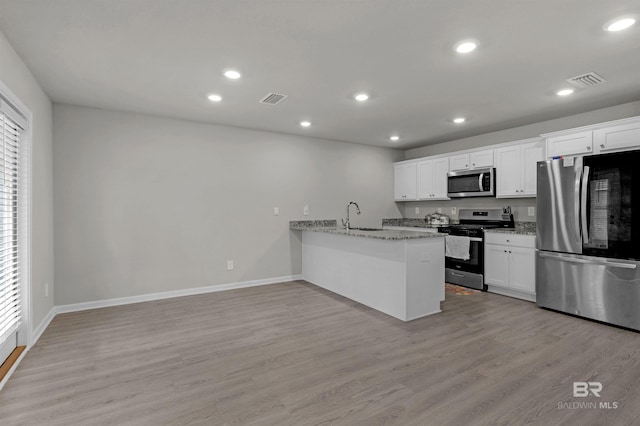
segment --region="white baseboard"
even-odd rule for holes
[[[210,286],[192,288],[180,290],[146,294],[134,296],[108,299],[64,305],[56,306],[55,309],[56,314],[74,312],[93,309],[115,306],[137,303],[156,300],[186,296],[229,290],[280,283],[302,279],[301,275],[286,276],[248,281]]]
[[[37,327],[31,333],[31,337],[29,341],[28,348],[34,346],[49,325],[57,313],[57,309],[54,305],[45,317]]]

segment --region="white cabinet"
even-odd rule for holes
[[[640,147],[640,122],[633,123],[609,127],[598,129],[593,132],[593,136],[594,144],[599,152],[609,152],[633,149]]]
[[[394,199],[397,201],[409,201],[417,199],[417,162],[412,162],[394,163]]]
[[[536,197],[537,162],[545,160],[544,145],[540,139],[534,141],[496,149],[496,198],[503,198],[528,197]]]
[[[561,156],[570,156],[587,155],[593,153],[593,131],[589,130],[548,137],[546,140],[547,156],[550,158]]]
[[[473,169],[493,167],[494,163],[494,151],[492,148],[491,150],[477,151],[461,154],[450,157],[450,171],[456,171]]]
[[[494,150],[487,150],[483,151],[470,152],[470,160],[471,166],[469,167],[473,169],[478,168],[484,168],[493,167],[494,163]]]
[[[466,154],[461,154],[450,157],[450,171],[456,171],[465,170],[469,169],[470,160],[470,156],[467,152]]]
[[[418,162],[417,167],[418,184],[417,193],[418,199],[425,200],[448,200],[447,193],[447,173],[449,169],[449,157],[442,157],[444,158],[426,159]]]
[[[487,232],[485,236],[485,282],[488,287],[488,291],[528,300],[535,301],[535,235],[525,235]]]

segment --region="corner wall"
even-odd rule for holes
[[[347,202],[354,200],[359,203],[363,215],[352,218],[355,226],[379,226],[381,217],[399,217],[400,212],[393,202],[393,162],[403,158],[400,151],[318,139],[191,122],[131,113],[55,104],[53,108],[54,124],[54,154],[56,305],[62,305],[294,275],[301,273],[301,251],[300,234],[287,229],[290,220],[343,218]],[[234,259],[234,270],[228,272],[226,261]],[[304,204],[310,205],[310,216],[303,216]],[[279,215],[274,217],[273,208],[279,207]]]
[[[33,330],[38,327],[53,307],[54,295],[53,212],[53,176],[52,131],[52,104],[48,97],[4,36],[0,32],[0,79],[31,111],[33,115],[32,130],[32,210],[31,249],[31,326]],[[49,287],[49,293],[46,297],[44,288],[47,283]]]

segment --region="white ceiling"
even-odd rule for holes
[[[606,21],[624,14],[640,14],[640,0],[158,0],[0,0],[0,28],[54,102],[128,111],[374,145],[407,148],[450,140],[573,114],[640,99],[640,23],[621,33],[607,33],[601,28]],[[609,81],[598,86],[579,90],[567,98],[556,97],[555,91],[568,85],[564,79],[591,71],[597,72]],[[478,49],[465,57],[453,51],[454,43],[469,37],[479,40]],[[290,96],[276,107],[257,102],[271,91]],[[229,67],[239,69],[244,77],[236,82],[224,78],[221,72]],[[360,91],[370,92],[371,100],[358,104],[351,96]],[[465,125],[455,125],[449,120],[458,114],[469,118]],[[214,91],[225,98],[216,105],[205,98]],[[314,125],[303,130],[297,123],[308,118]],[[402,139],[394,145],[387,138],[396,132]]]

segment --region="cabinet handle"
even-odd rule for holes
[[[475,166],[477,164],[473,163],[472,166]]]
[[[586,147],[587,150],[591,150],[591,147],[589,146]]]
[[[504,250],[505,253],[507,253],[507,250]]]
[[[603,149],[606,147],[604,146],[606,145],[602,144],[599,146]]]
[[[509,251],[509,253],[512,253],[512,251]]]
[[[511,241],[507,239],[506,242],[510,242]]]
[[[465,167],[468,167],[468,164],[465,164]]]

